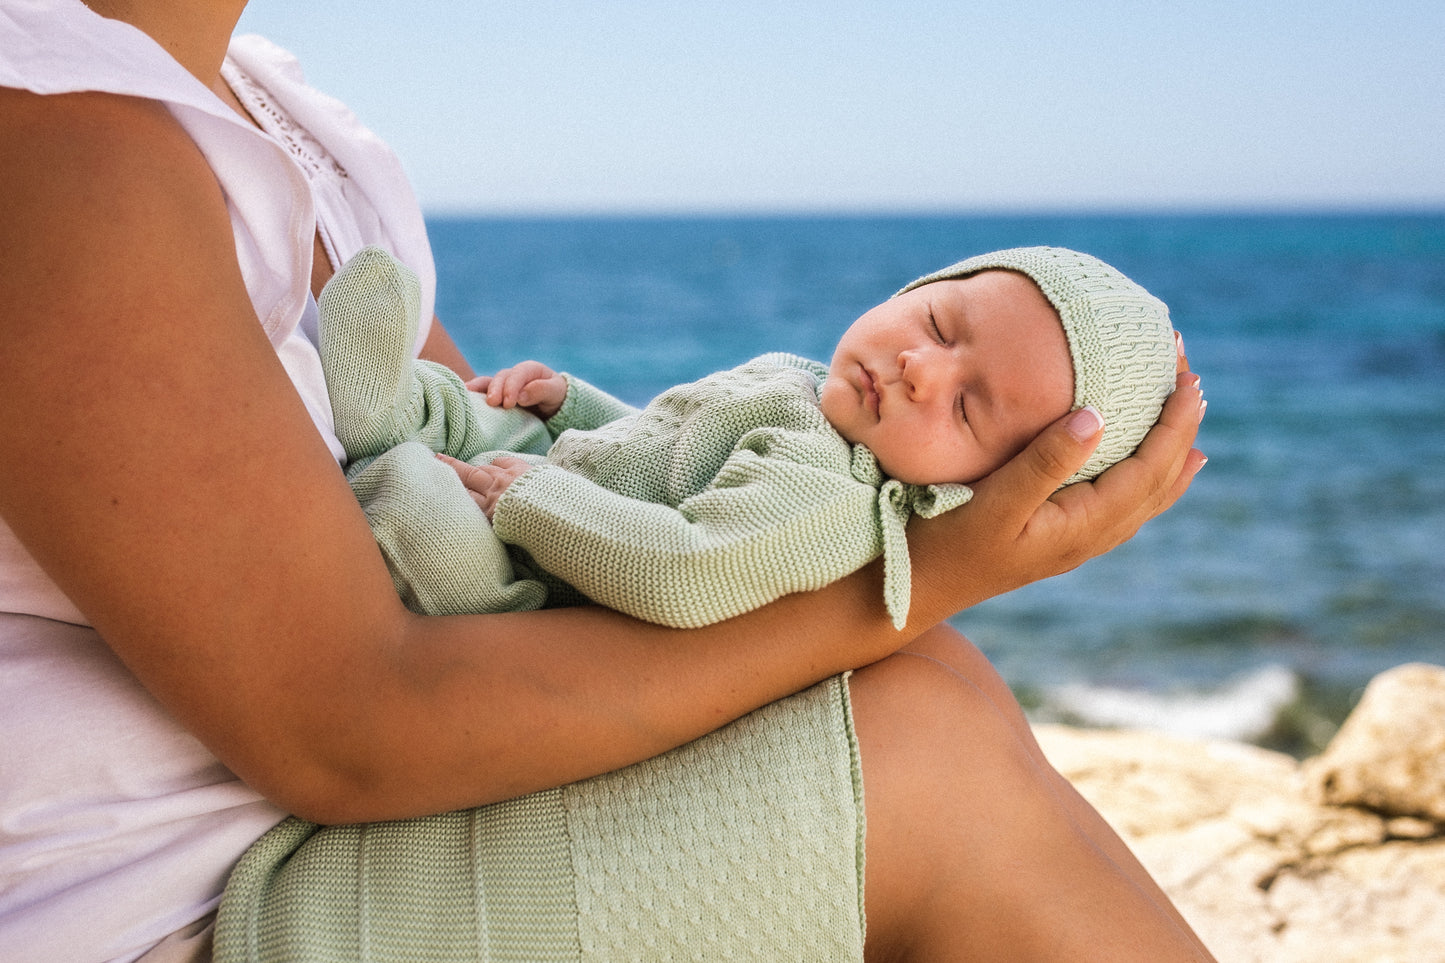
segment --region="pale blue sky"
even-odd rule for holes
[[[1242,0],[1199,4],[1065,0],[1038,4],[836,0],[735,0],[729,3],[444,0],[252,1],[240,29],[265,34],[297,54],[313,84],[342,98],[398,150],[428,211],[723,211],[1445,207],[1445,2],[1402,0],[1370,9],[1340,0]]]

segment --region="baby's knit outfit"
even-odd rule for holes
[[[897,628],[906,622],[911,590],[905,524],[912,513],[930,517],[967,502],[973,492],[964,485],[913,486],[885,477],[869,449],[846,442],[824,419],[816,396],[827,366],[797,357],[774,353],[665,392],[639,412],[570,375],[564,406],[544,424],[522,411],[492,409],[446,368],[413,360],[404,348],[415,305],[409,272],[383,251],[359,253],[328,285],[321,298],[321,349],[339,436],[354,461],[348,472],[402,595],[413,608],[432,613],[495,611],[592,601],[665,626],[699,627],[757,608],[783,595],[823,587],[884,554],[886,606]],[[436,450],[479,465],[504,452],[519,452],[536,464],[499,498],[491,525],[451,470],[431,457]]]

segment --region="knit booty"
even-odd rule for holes
[[[350,460],[373,457],[413,436],[425,416],[424,390],[413,365],[412,350],[419,322],[420,288],[415,274],[380,248],[367,247],[350,259],[325,286],[319,300],[319,348],[337,434]]]

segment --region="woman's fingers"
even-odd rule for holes
[[[1205,459],[1193,446],[1206,406],[1197,375],[1185,371],[1178,376],[1177,388],[1167,401],[1159,420],[1146,436],[1137,453],[1142,463],[1153,471],[1148,480],[1151,498],[1144,500],[1142,516],[1136,526],[1170,508],[1185,491]]]
[[[1204,406],[1197,376],[1187,372],[1180,374],[1177,387],[1166,402],[1158,422],[1145,437],[1135,454],[1106,470],[1091,483],[1071,486],[1057,494],[1053,500],[1098,537],[1097,555],[1131,538],[1143,523],[1172,506],[1185,491],[1203,459],[1192,447]]]
[[[1178,403],[1181,429],[1187,431],[1190,447],[1185,453],[1183,464],[1170,489],[1150,517],[1157,515],[1168,509],[1181,497],[1208,459],[1200,450],[1192,446],[1207,409],[1207,400],[1203,398],[1199,377],[1185,370],[1179,376],[1176,396],[1181,393],[1180,389],[1192,389],[1199,392],[1192,413],[1189,407],[1190,395],[1184,394]]]
[[[1022,529],[1043,503],[1072,475],[1082,467],[1097,446],[1102,436],[1103,420],[1097,411],[1091,406],[1074,411],[1044,430],[1025,450],[988,476],[974,484],[975,499],[988,502],[990,511],[1013,520],[1018,529]]]
[[[993,503],[990,510],[1005,512],[1020,527],[1023,540],[1043,543],[1034,547],[1057,553],[1060,564],[1069,567],[1110,550],[1133,536],[1144,523],[1172,505],[1185,491],[1204,458],[1192,448],[1204,407],[1198,377],[1186,371],[1178,375],[1178,388],[1169,396],[1159,419],[1135,453],[1088,482],[1057,489],[1086,460],[1098,442],[1101,426],[1089,409],[1080,409],[1045,431],[1026,450],[977,486]]]

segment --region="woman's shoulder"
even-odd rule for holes
[[[7,306],[0,329],[19,357],[52,357],[59,348],[54,337],[111,345],[116,339],[141,332],[182,345],[197,316],[220,307],[251,311],[239,279],[233,234],[225,196],[199,148],[161,103],[118,95],[85,93],[43,96],[8,90],[0,92],[0,182],[5,185],[0,227],[0,249],[6,252],[6,266],[0,273],[0,298]]]
[[[193,141],[162,102],[145,98],[95,91],[55,94],[39,94],[21,89],[0,87],[0,124],[7,133],[0,145],[0,160],[9,172],[26,175],[28,182],[72,181],[75,193],[91,195],[112,184],[133,181],[150,168],[165,166],[178,173],[188,165],[202,171],[210,170]],[[15,182],[7,180],[7,195],[15,196]]]
[[[7,250],[32,249],[45,256],[79,260],[122,243],[131,250],[146,246],[154,233],[201,229],[208,208],[225,216],[224,200],[204,156],[162,103],[141,98],[92,92],[44,96],[8,87],[0,90],[0,129],[7,131],[0,143],[0,181],[6,185],[6,216],[0,219],[0,234],[7,235]]]

